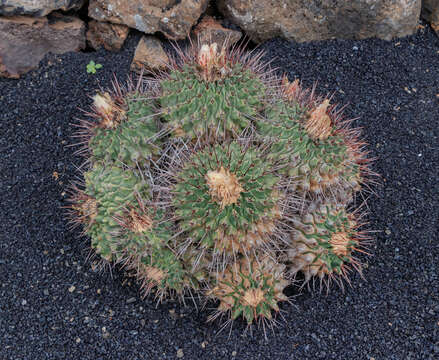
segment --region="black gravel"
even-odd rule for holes
[[[273,40],[262,46],[267,52],[267,60],[276,57],[273,64],[289,74],[290,78],[299,77],[309,87],[317,80],[320,93],[335,92],[336,101],[350,104],[345,112],[350,117],[359,117],[355,124],[363,127],[366,140],[370,143],[371,156],[378,157],[373,169],[382,175],[382,185],[370,199],[369,229],[376,229],[376,244],[363,281],[358,274],[352,277],[353,286],[343,293],[335,287],[328,296],[305,290],[294,299],[297,306],[283,305],[285,321],[265,340],[261,330],[243,336],[244,323],[236,321],[230,336],[227,331],[217,335],[219,324],[206,324],[206,312],[197,312],[193,304],[185,306],[172,302],[156,306],[152,300],[140,300],[138,286],[130,283],[117,271],[103,274],[93,271],[87,260],[88,242],[69,232],[60,207],[65,205],[65,187],[76,175],[75,168],[81,161],[66,144],[71,142],[73,117],[81,117],[78,107],[86,109],[97,85],[108,86],[115,71],[120,79],[126,79],[137,36],[131,36],[122,52],[71,53],[60,56],[48,55],[38,69],[17,80],[0,79],[0,216],[0,359],[174,359],[182,355],[186,359],[439,359],[439,270],[438,207],[439,40],[427,26],[413,36],[389,42],[372,39],[363,41],[330,41],[302,44]],[[94,75],[86,74],[86,66],[91,59],[104,66]]]

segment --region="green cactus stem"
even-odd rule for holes
[[[218,275],[217,285],[206,294],[220,300],[220,303],[216,313],[210,319],[214,319],[223,312],[229,312],[232,320],[242,315],[246,320],[248,325],[260,319],[272,320],[272,310],[279,312],[278,302],[289,300],[283,293],[284,288],[290,283],[283,277],[284,265],[277,264],[267,257],[260,260],[253,259],[241,258],[235,264],[230,264],[224,272]]]

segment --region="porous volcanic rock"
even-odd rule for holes
[[[0,76],[17,78],[22,74],[32,69],[37,67],[41,59],[49,52],[60,54],[71,51],[76,51],[85,48],[85,26],[84,22],[77,18],[69,16],[64,16],[57,14],[52,14],[50,18],[44,17],[40,18],[36,18],[24,16],[6,17],[0,17]]]
[[[89,46],[97,50],[102,47],[110,51],[116,51],[120,50],[124,42],[128,35],[129,31],[129,27],[119,24],[114,24],[106,22],[102,22],[91,20],[88,24],[88,28],[86,36]]]
[[[160,40],[153,36],[143,36],[140,40],[136,48],[133,60],[131,64],[131,71],[141,72],[142,69],[154,71],[156,70],[165,69],[166,65],[169,61],[168,55],[166,53],[163,48]]]
[[[402,37],[414,33],[416,30],[421,9],[421,0],[292,0],[288,1],[276,0],[269,1],[251,0],[218,0],[218,7],[224,15],[244,30],[251,39],[257,42],[261,42],[274,37],[280,37],[301,42],[334,38],[359,39],[374,37],[389,40],[395,37]]]
[[[211,41],[217,43],[220,47],[226,40],[228,45],[233,45],[241,39],[242,35],[240,31],[229,29],[222,26],[221,23],[210,16],[204,16],[194,30],[193,33],[198,40],[202,43]]]
[[[187,37],[191,28],[197,21],[208,5],[208,0],[91,0],[88,9],[89,16],[99,21],[106,21],[114,23],[123,24],[145,33],[150,34],[160,31],[167,37],[171,39],[183,39]]]
[[[439,0],[423,0],[422,7],[422,17],[429,22],[434,30],[439,34]]]
[[[0,0],[0,15],[8,16],[21,15],[26,15],[40,17],[48,15],[51,12],[55,10],[61,10],[65,11],[73,9],[78,9],[82,7],[85,2],[85,0],[13,0]]]

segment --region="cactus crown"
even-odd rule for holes
[[[230,52],[223,48],[218,50],[217,43],[205,44],[192,55],[185,55],[175,71],[171,71],[167,77],[160,82],[161,91],[160,98],[160,106],[164,115],[164,119],[173,130],[175,135],[188,139],[194,139],[209,133],[213,134],[217,140],[235,136],[251,125],[251,119],[256,116],[265,96],[265,92],[263,80],[264,74],[256,71],[255,60],[243,55],[238,51]]]
[[[280,179],[270,170],[270,162],[265,161],[265,157],[261,150],[251,145],[246,147],[238,142],[232,142],[213,146],[208,146],[200,150],[195,149],[193,154],[189,155],[181,170],[176,170],[172,199],[179,225],[191,242],[204,248],[212,249],[215,255],[225,252],[229,254],[244,251],[252,246],[248,236],[261,219],[270,219],[274,216],[273,211],[279,199],[273,191]],[[268,235],[266,241],[270,241]]]
[[[215,171],[213,170],[208,171],[205,177],[211,197],[217,202],[220,203],[222,210],[227,205],[235,204],[238,200],[242,191],[244,190],[238,181],[236,175],[225,169],[222,165],[220,169]]]
[[[168,72],[155,75],[152,79],[141,77],[135,87],[130,81],[126,88],[114,83],[113,90],[94,95],[90,120],[81,121],[79,134],[86,146],[78,151],[86,156],[83,187],[73,185],[70,211],[74,222],[84,224],[84,233],[91,237],[91,247],[105,262],[118,263],[138,279],[145,294],[155,290],[158,301],[169,295],[184,297],[187,292],[196,291],[220,302],[217,315],[227,313],[232,320],[242,315],[248,323],[270,321],[273,312],[279,312],[278,303],[287,299],[282,290],[295,279],[298,272],[304,273],[306,282],[313,278],[328,279],[346,275],[349,266],[361,270],[360,262],[352,255],[363,246],[363,237],[358,224],[347,208],[367,176],[367,160],[356,130],[350,129],[331,99],[318,97],[314,91],[303,90],[299,81],[277,78],[261,60],[263,54],[246,54],[242,48],[227,49],[213,43],[196,46],[187,51],[179,50],[180,60],[171,61]]]

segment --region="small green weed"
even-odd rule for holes
[[[96,64],[92,59],[87,66],[87,73],[90,73],[95,74],[97,69],[98,69],[102,68],[102,64]]]

